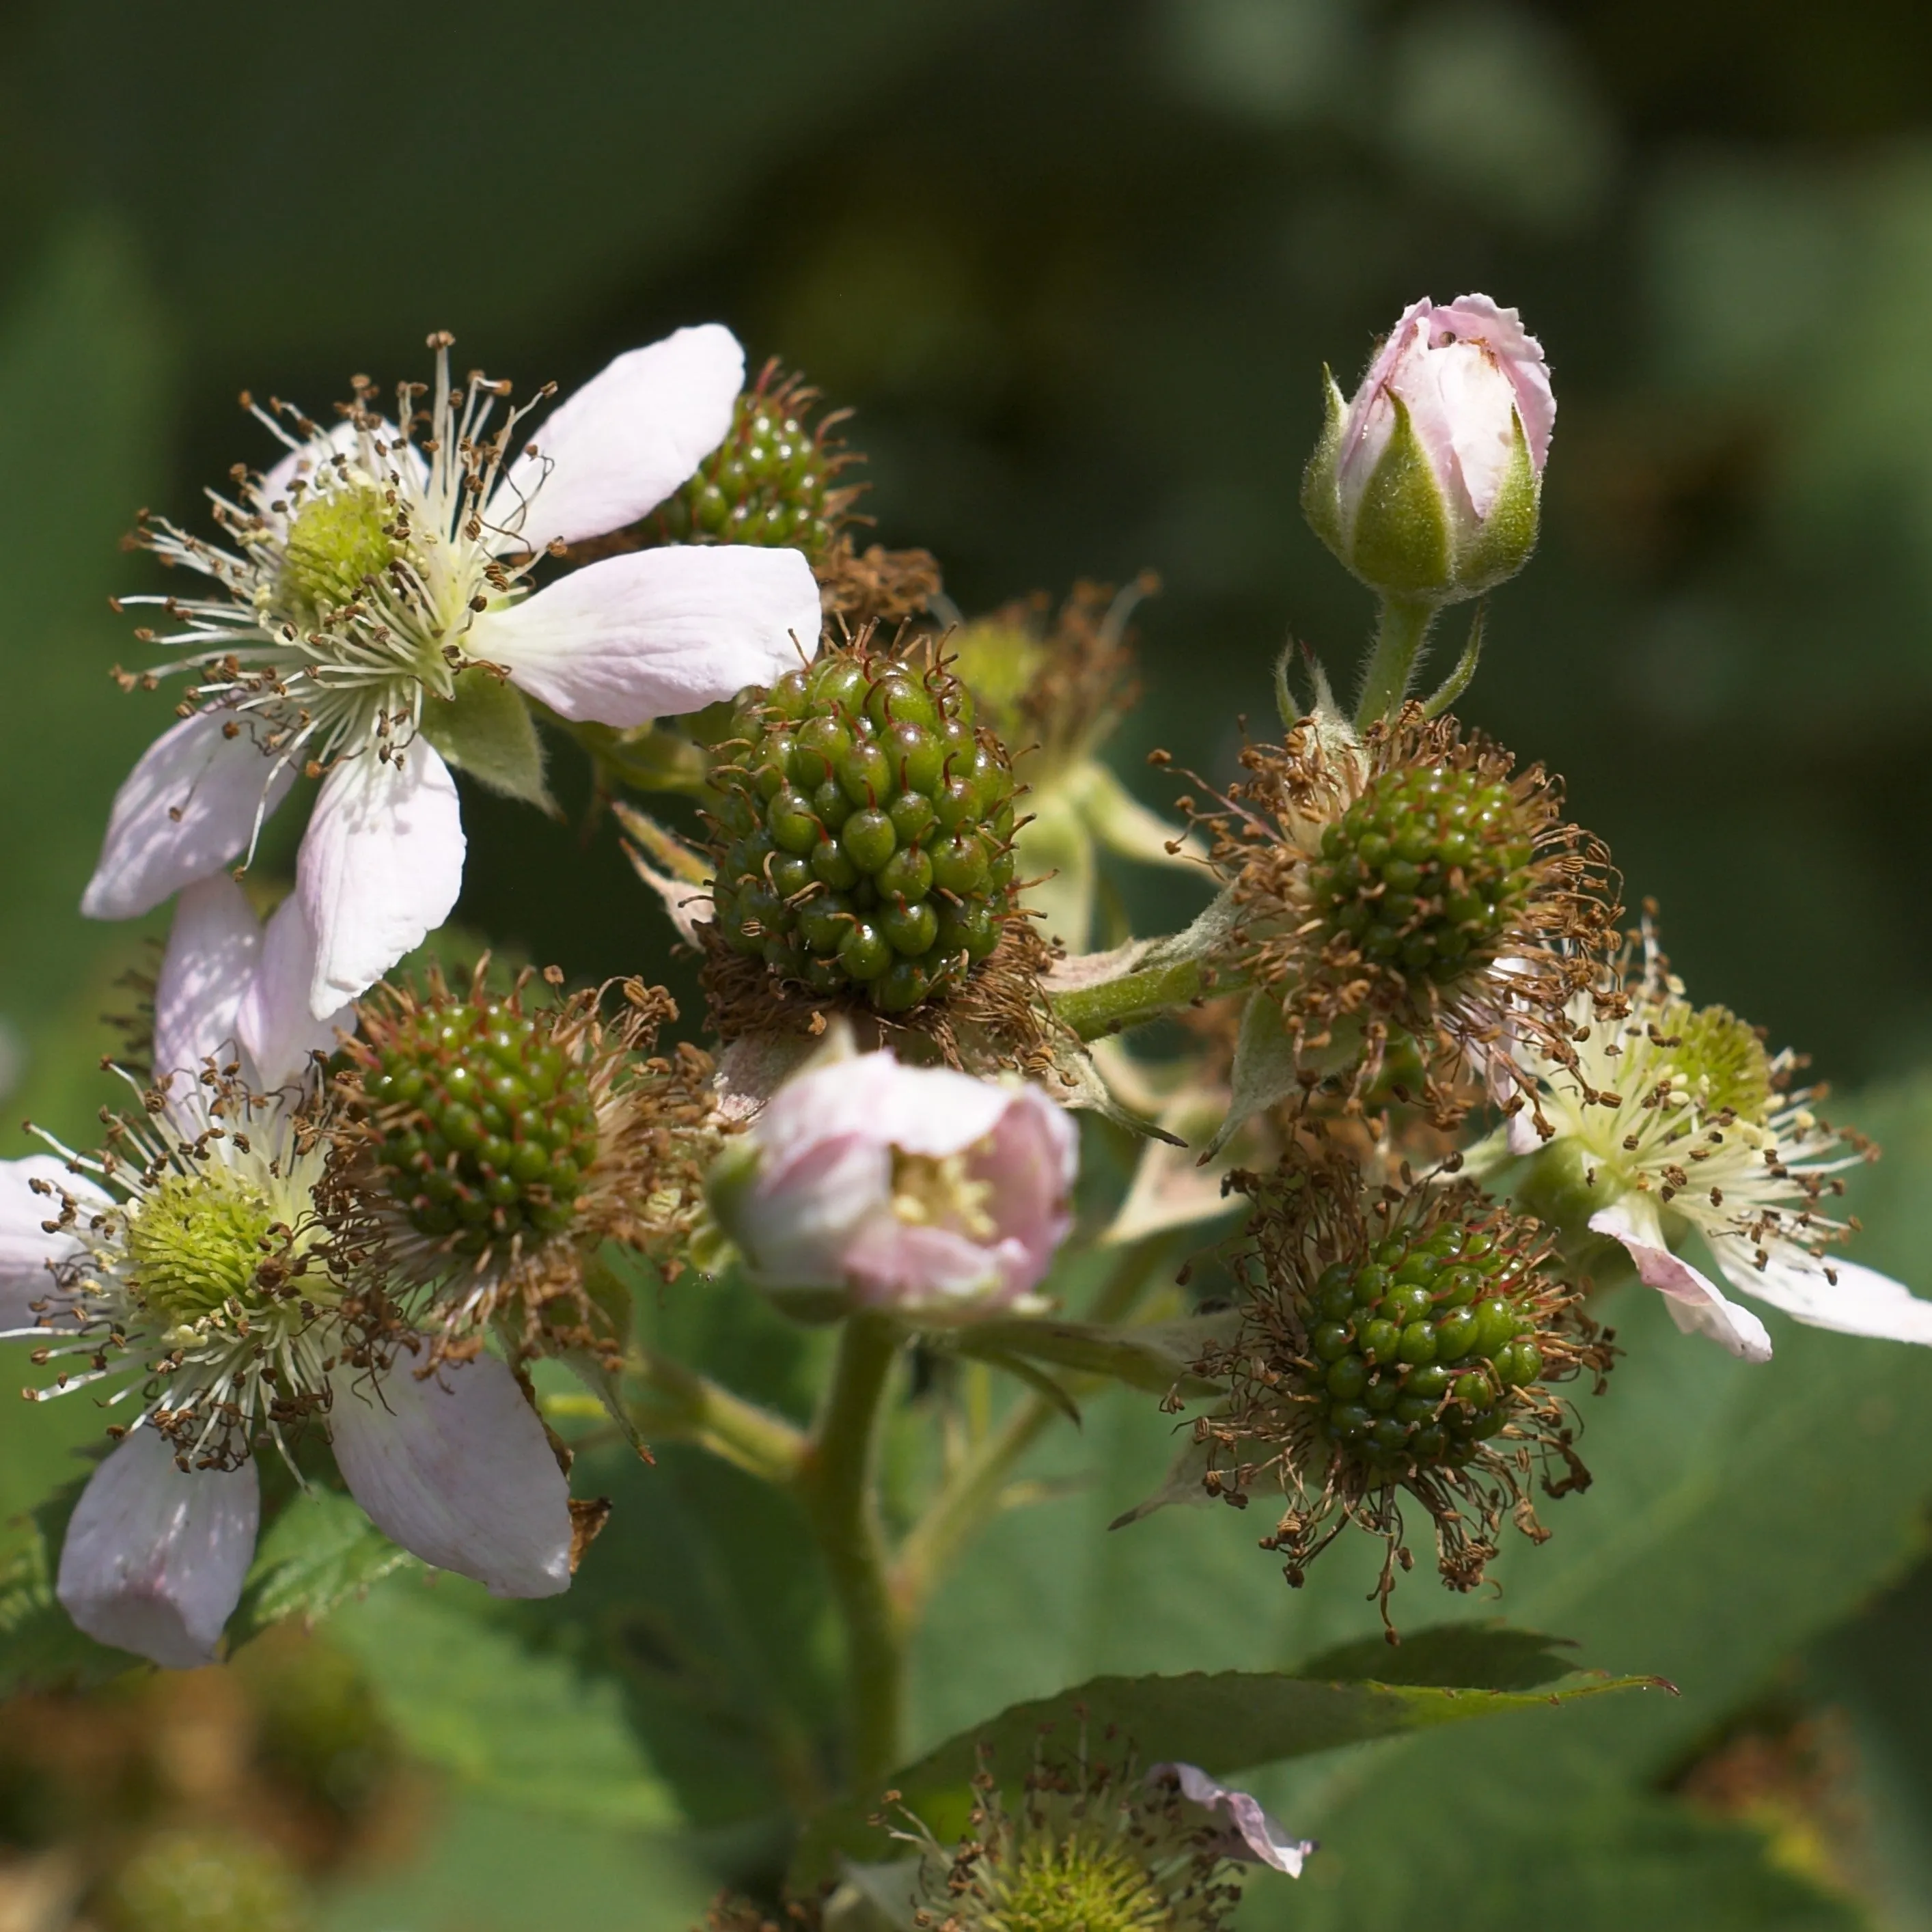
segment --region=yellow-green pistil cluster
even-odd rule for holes
[[[265,1191],[244,1176],[212,1166],[201,1172],[169,1175],[142,1197],[126,1230],[127,1258],[133,1282],[143,1303],[172,1324],[190,1324],[232,1306],[248,1314],[268,1305],[260,1277],[281,1244],[274,1239],[275,1212]],[[272,1270],[278,1281],[286,1270]]]
[[[774,976],[817,994],[861,993],[880,1012],[903,1014],[953,986],[995,950],[1013,903],[1013,777],[1004,748],[975,724],[970,694],[944,670],[917,670],[903,659],[856,650],[833,652],[740,701],[714,772],[716,872],[713,893],[718,932],[733,951],[762,959]]]
[[[366,581],[380,578],[398,554],[393,532],[398,514],[382,492],[370,485],[345,487],[310,496],[296,514],[288,531],[279,592],[291,613],[314,622],[326,612],[347,606],[362,594]]]

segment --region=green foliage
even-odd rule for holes
[[[238,1646],[262,1629],[293,1616],[318,1622],[400,1569],[420,1569],[420,1564],[375,1530],[358,1505],[344,1493],[316,1486],[295,1497],[263,1532],[238,1610],[230,1625],[230,1644]]]
[[[1042,1731],[1126,1740],[1146,1763],[1173,1760],[1195,1763],[1215,1774],[1503,1713],[1552,1706],[1612,1690],[1664,1687],[1652,1678],[1567,1676],[1564,1665],[1549,1668],[1547,1640],[1506,1631],[1467,1630],[1450,1642],[1421,1641],[1422,1656],[1408,1659],[1401,1684],[1379,1683],[1364,1672],[1327,1682],[1311,1670],[1295,1674],[1247,1672],[1096,1678],[1049,1696],[1016,1705],[952,1737],[891,1778],[910,1810],[923,1814],[936,1806],[948,1817],[963,1813],[981,1750],[1015,1775],[1028,1766]],[[836,1853],[877,1857],[881,1846],[877,1828],[867,1822],[878,1806],[878,1793],[861,1793],[809,1826],[792,1868],[791,1884],[802,1894],[836,1869]],[[1470,1678],[1447,1683],[1432,1673],[1436,1660],[1469,1670]],[[1485,1679],[1497,1677],[1546,1688],[1492,1688]]]

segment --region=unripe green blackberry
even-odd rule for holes
[[[519,1236],[540,1239],[566,1230],[574,1214],[578,1189],[598,1150],[597,1118],[585,1068],[554,1039],[543,1017],[478,988],[466,1000],[406,1008],[385,1023],[362,1084],[377,1132],[373,1158],[381,1180],[418,1234],[473,1256]]]
[[[713,895],[718,934],[734,952],[762,960],[775,977],[818,994],[862,996],[882,1013],[902,1014],[956,987],[997,948],[1014,901],[1014,782],[1006,751],[990,733],[976,728],[971,694],[949,672],[863,646],[826,651],[812,664],[742,695],[716,748]]]
[[[1412,1466],[1459,1467],[1510,1420],[1511,1390],[1535,1383],[1543,1370],[1536,1297],[1544,1284],[1486,1232],[1452,1223],[1424,1234],[1419,1228],[1390,1234],[1365,1259],[1334,1262],[1319,1277],[1308,1308],[1310,1361],[1303,1374],[1304,1390],[1316,1406],[1322,1433],[1339,1454],[1376,1472],[1400,1473]]]
[[[1540,1461],[1545,1492],[1555,1496],[1587,1486],[1589,1477],[1574,1453],[1570,1412],[1550,1390],[1587,1369],[1601,1386],[1615,1351],[1581,1310],[1580,1294],[1552,1273],[1552,1249],[1539,1223],[1498,1208],[1468,1183],[1436,1181],[1409,1190],[1366,1190],[1353,1160],[1337,1148],[1312,1164],[1234,1179],[1257,1204],[1237,1266],[1246,1292],[1237,1332],[1196,1366],[1228,1388],[1226,1406],[1203,1429],[1209,1492],[1240,1504],[1263,1472],[1278,1480],[1288,1505],[1262,1546],[1282,1552],[1292,1585],[1334,1538],[1339,1516],[1384,1540],[1384,1601],[1408,1563],[1402,1511],[1412,1501],[1433,1520],[1440,1574],[1452,1588],[1479,1584],[1504,1520],[1542,1540],[1527,1498],[1529,1472]]]
[[[856,459],[832,432],[848,412],[842,410],[812,420],[819,394],[796,375],[782,374],[774,359],[738,400],[728,434],[680,490],[655,513],[661,535],[676,542],[733,542],[799,548],[814,562],[824,556],[846,523],[860,490],[836,482],[840,472]]]
[[[1442,982],[1453,981],[1474,962],[1490,958],[1531,891],[1534,825],[1510,786],[1470,767],[1439,765],[1388,769],[1376,775],[1339,820],[1324,828],[1309,882],[1313,902],[1332,934],[1343,934],[1375,966]]]

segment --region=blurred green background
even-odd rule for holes
[[[934,549],[963,609],[1153,567],[1166,588],[1138,620],[1150,699],[1118,741],[1123,771],[1150,803],[1166,800],[1138,754],[1158,742],[1210,775],[1231,771],[1241,712],[1267,716],[1270,660],[1291,634],[1348,674],[1369,606],[1302,526],[1294,501],[1325,360],[1348,384],[1406,301],[1478,290],[1519,307],[1550,354],[1560,404],[1539,560],[1493,601],[1487,657],[1465,713],[1567,776],[1574,814],[1604,836],[1700,998],[1729,1002],[1846,1087],[1900,1081],[1932,1054],[1932,910],[1922,880],[1932,810],[1932,15],[1901,0],[1581,0],[1406,5],[1354,0],[715,0],[544,13],[497,4],[287,7],[14,0],[0,65],[0,1086],[11,1154],[21,1113],[85,1132],[102,1012],[142,937],[76,914],[112,792],[170,700],[118,694],[107,668],[140,656],[106,598],[147,580],[116,541],[143,503],[193,520],[198,490],[265,447],[234,401],[243,386],[323,407],[355,372],[418,378],[433,327],[494,374],[569,384],[678,322],[717,316],[854,407],[880,540]],[[1721,1563],[1648,1648],[1584,1597],[1504,1607],[1592,1642],[1588,1661],[1672,1671],[1672,1649],[1729,1660],[1667,1727],[1611,1758],[1653,1793],[1697,1740],[1752,1709],[1828,1709],[1858,1735],[1864,1888],[1846,1905],[1782,1837],[1685,1851],[1630,1794],[1579,1797],[1563,1856],[1609,1888],[1565,1922],[1614,1926],[1694,1898],[1701,1925],[1932,1924],[1924,1853],[1932,1676],[1923,1579],[1841,1626],[1905,1562],[1931,1474],[1923,1364],[1782,1328],[1776,1390],[1742,1511],[1763,1528],[1726,1600]],[[680,1924],[720,1869],[757,1867],[758,1798],[678,1799],[710,1834],[699,1853],[623,1836],[586,1850],[569,1804],[531,1808],[543,1766],[521,1782],[481,1780],[402,1888],[343,1905],[344,1924],[415,1928]],[[664,927],[630,884],[614,842],[472,796],[464,923],[580,976],[669,973]],[[1172,1642],[1056,1639],[1067,1666],[1131,1652],[1140,1668],[1290,1655],[1362,1623],[1352,1597],[1216,1650],[1172,1582]],[[1876,1108],[1893,1132],[1881,1255],[1925,1292],[1927,1109],[1902,1087]],[[1022,1550],[974,1572],[988,1598],[953,1635],[1070,1615]],[[1660,1471],[1658,1577],[1678,1575],[1735,1511]],[[1674,1365],[1628,1416],[1699,1415],[1698,1456],[1724,1460],[1728,1395],[1673,1388]],[[1323,1879],[1322,1923],[1462,1923],[1426,1894],[1346,1907]],[[44,1433],[0,1470],[8,1508],[31,1502],[59,1465]],[[1270,1566],[1214,1525],[1251,1585],[1218,1614],[1276,1615]],[[1556,1879],[1484,1908],[1491,1925],[1564,1917]],[[728,1506],[691,1474],[636,1502],[668,1516]],[[1855,1550],[1814,1538],[1856,1490],[1871,1522]],[[1522,1796],[1480,1744],[1490,1835]],[[1144,920],[1184,916],[1195,895],[1129,880]],[[1796,1607],[1748,1629],[1775,1576]],[[558,748],[560,790],[580,804],[586,775]],[[823,1668],[822,1638],[800,1641],[798,1682]],[[1490,1895],[1454,1860],[1462,1907]],[[290,812],[264,862],[288,866]],[[1171,1551],[1208,1546],[1191,1517]]]

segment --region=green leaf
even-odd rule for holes
[[[646,1762],[623,1717],[621,1694],[611,1682],[583,1677],[567,1660],[532,1650],[495,1618],[481,1592],[446,1576],[430,1582],[395,1576],[340,1612],[331,1624],[330,1640],[358,1660],[382,1700],[386,1715],[411,1750],[471,1790],[583,1822],[661,1827],[678,1822],[680,1810],[671,1792]]]
[[[1330,1681],[1304,1673],[1232,1672],[1096,1678],[1048,1698],[1025,1701],[956,1735],[890,1779],[910,1808],[950,1800],[968,1786],[982,1748],[991,1750],[994,1766],[1016,1776],[1029,1762],[1042,1730],[1051,1726],[1071,1737],[1083,1724],[1092,1736],[1118,1736],[1132,1742],[1144,1762],[1183,1760],[1217,1774],[1398,1735],[1632,1688],[1670,1688],[1658,1678],[1571,1673],[1553,1679],[1530,1658],[1546,1656],[1550,1640],[1472,1628],[1407,1664],[1398,1682],[1358,1676]],[[836,1855],[878,1853],[878,1830],[868,1823],[880,1796],[874,1792],[832,1809],[806,1830],[790,1880],[802,1894],[835,1868]],[[1438,1659],[1471,1669],[1478,1681],[1448,1684],[1432,1677],[1430,1665]],[[1485,1677],[1521,1684],[1527,1672],[1542,1690],[1491,1688]]]
[[[345,1494],[317,1487],[296,1496],[262,1536],[236,1616],[229,1624],[231,1643],[238,1645],[274,1624],[296,1616],[316,1622],[400,1568],[422,1566],[374,1528],[358,1505]]]
[[[514,687],[486,668],[478,666],[458,674],[451,700],[425,698],[422,716],[423,735],[448,761],[496,791],[532,804],[554,815],[558,810],[545,783],[544,749],[527,705]]]

